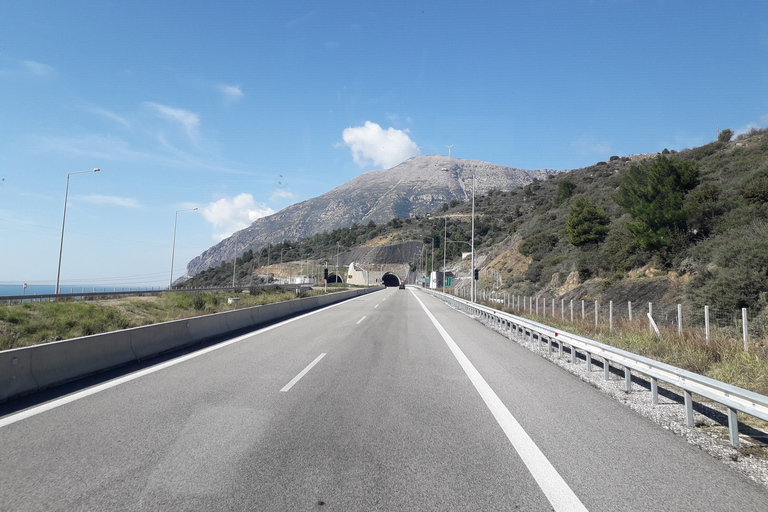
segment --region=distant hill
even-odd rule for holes
[[[588,167],[547,175],[546,179],[535,179],[521,188],[504,191],[481,186],[480,172],[476,197],[475,245],[480,273],[479,289],[568,300],[654,302],[654,311],[662,304],[688,307],[700,309],[704,305],[730,314],[749,307],[757,319],[749,324],[768,332],[768,130],[753,130],[732,140],[721,140],[690,149],[611,158]],[[445,257],[447,269],[457,276],[453,283],[457,288],[468,287],[470,271],[469,262],[460,258],[470,239],[470,202],[448,202],[431,215],[379,223],[356,223],[295,242],[271,246],[272,264],[280,253],[286,261],[334,261],[338,250],[342,266],[352,261],[381,262],[390,257],[410,258],[411,268],[441,268]],[[619,190],[640,170],[652,168],[661,158],[677,166],[694,166],[698,177],[683,193],[682,202],[673,206],[681,215],[668,243],[661,247],[644,246],[631,229],[642,220],[616,202]],[[568,221],[586,200],[600,208],[607,223],[602,237],[590,244],[569,237]],[[238,265],[240,283],[248,284],[250,276],[245,269],[264,266],[269,259],[267,248],[249,253]],[[200,274],[201,285],[226,284],[233,274],[229,263]],[[396,245],[401,244],[409,249],[397,255]],[[375,248],[392,246],[382,255]],[[654,207],[663,211],[664,203]]]
[[[492,190],[508,191],[526,185],[537,179],[542,180],[557,172],[553,170],[527,170],[508,167],[480,161],[456,159],[438,155],[430,155],[412,158],[393,168],[366,172],[320,196],[290,206],[274,214],[254,221],[251,225],[210,248],[188,263],[185,278],[189,278],[204,270],[232,259],[235,253],[235,238],[237,238],[237,251],[239,255],[248,248],[259,249],[267,244],[286,240],[293,241],[354,224],[385,223],[394,218],[405,218],[425,216],[447,203],[469,200],[472,194],[472,178],[474,174],[476,195],[483,195]]]

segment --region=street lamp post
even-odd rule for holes
[[[59,256],[58,265],[55,293],[58,294],[60,293],[60,275],[63,247],[64,233],[66,216],[68,195],[69,180],[71,175],[76,174],[89,173],[94,172],[98,172],[101,170],[99,168],[95,168],[91,171],[83,171],[68,173],[67,176],[67,180],[65,192],[65,201],[62,225],[60,248],[60,252]]]
[[[169,283],[169,291],[172,287],[173,277],[173,271],[175,255],[175,248],[176,236],[178,213],[181,212],[194,211],[199,209],[196,208],[189,209],[179,210],[175,212],[174,232],[173,239],[172,253],[170,274]]]
[[[474,237],[475,211],[475,172],[473,168],[472,173],[472,203],[471,226],[471,270],[470,274],[471,282],[471,291],[470,298],[471,302],[476,302],[476,292],[474,275],[475,265]],[[442,168],[441,171],[450,172],[450,169],[446,168]]]
[[[446,253],[447,247],[446,243],[447,237],[447,216],[444,216],[445,223],[444,227],[443,250],[444,258],[442,271],[443,271],[442,281],[443,279],[442,288],[442,292],[445,293],[446,271]]]

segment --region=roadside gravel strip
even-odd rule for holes
[[[532,342],[528,337],[513,335],[513,341],[557,365],[622,403],[663,428],[683,437],[690,443],[760,484],[768,489],[768,449],[744,434],[744,427],[740,425],[740,437],[742,448],[738,450],[730,446],[727,425],[714,420],[711,416],[725,418],[724,414],[713,406],[700,402],[694,405],[694,427],[687,427],[681,393],[673,387],[659,383],[659,404],[654,406],[651,400],[650,383],[633,372],[631,393],[626,393],[623,375],[611,375],[611,380],[605,380],[600,361],[593,361],[593,369],[588,373],[584,359],[578,359],[576,364],[570,363],[570,353],[566,351],[561,358],[556,348],[550,353],[546,344],[540,348],[537,342]],[[509,337],[509,331],[493,325],[484,324],[489,328]],[[478,321],[484,323],[482,317],[475,315],[470,315]],[[701,413],[701,409],[708,409],[707,416]],[[760,455],[754,455],[749,451],[758,451]],[[768,441],[767,437],[762,437],[763,442]]]

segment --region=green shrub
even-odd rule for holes
[[[733,136],[733,131],[729,129],[723,129],[718,135],[718,141],[723,142],[729,142]]]
[[[205,298],[203,294],[195,294],[192,298],[192,303],[193,307],[196,311],[200,311],[204,309],[206,304]]]
[[[749,204],[768,203],[768,176],[761,176],[751,180],[745,184],[741,191],[742,196]]]

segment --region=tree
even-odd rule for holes
[[[663,155],[659,155],[651,164],[631,167],[628,173],[621,182],[618,192],[614,198],[615,202],[633,217],[633,221],[627,224],[627,228],[634,234],[640,246],[650,250],[659,250],[671,244],[676,234],[686,230],[687,213],[683,208],[686,193],[698,185],[698,169],[694,164],[684,161],[673,161]]]
[[[572,196],[577,186],[572,180],[566,178],[559,182],[553,203],[554,206],[558,206]]]
[[[718,141],[723,142],[729,142],[733,136],[733,131],[729,129],[725,129],[718,133]]]
[[[602,242],[605,238],[609,230],[610,219],[603,208],[590,199],[583,196],[579,196],[575,200],[566,223],[566,240],[574,246],[579,247],[589,244],[594,244]]]

